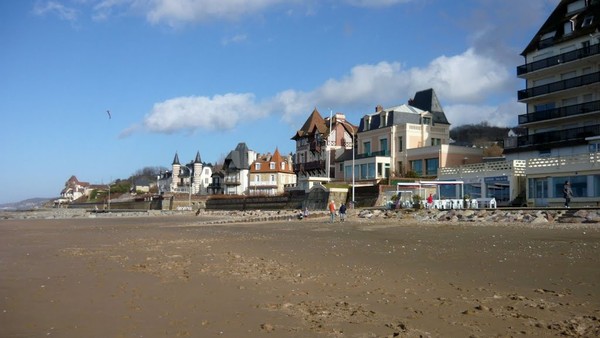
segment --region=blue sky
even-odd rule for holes
[[[89,183],[103,183],[126,177],[147,166],[170,166],[176,151],[182,163],[192,160],[198,150],[204,161],[215,163],[242,141],[258,153],[272,152],[277,146],[283,154],[294,152],[293,135],[315,107],[325,116],[331,111],[343,113],[353,124],[379,104],[388,107],[404,103],[418,90],[434,88],[452,126],[484,121],[499,126],[516,126],[518,114],[525,113],[525,106],[516,102],[516,92],[525,85],[515,77],[515,68],[525,60],[519,55],[556,5],[559,0],[463,0],[147,0],[24,0],[0,2],[0,112],[3,118],[0,188],[0,204],[29,198],[58,196],[71,174]]]

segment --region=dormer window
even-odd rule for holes
[[[593,22],[594,16],[590,15],[585,17],[582,23],[582,27],[586,27],[591,25]]]
[[[270,162],[270,170],[274,170],[275,168],[275,162]]]
[[[281,162],[281,170],[285,170],[285,162]]]
[[[261,163],[255,163],[255,170],[260,170],[261,168]]]
[[[573,23],[572,21],[568,21],[564,23],[564,30],[563,34],[564,36],[571,35],[573,32]]]

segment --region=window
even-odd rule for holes
[[[363,151],[364,149],[363,153],[369,155],[371,152],[371,145],[370,141],[368,141],[363,143]]]
[[[403,151],[403,140],[402,136],[399,136],[398,139],[398,151],[401,152]]]
[[[260,170],[261,168],[261,163],[255,163],[255,170]]]
[[[384,139],[380,139],[380,143],[379,147],[382,155],[387,155],[388,149],[388,145],[387,138],[382,138]]]
[[[270,162],[270,167],[268,167],[272,170],[276,169],[275,168],[275,162]]]
[[[432,138],[431,140],[431,144],[432,146],[441,145],[441,139],[439,138]]]
[[[582,27],[586,27],[591,25],[594,17],[591,15],[585,17],[582,23]],[[589,42],[588,43],[589,45]]]
[[[339,167],[340,172],[343,172],[344,170],[344,165],[345,164],[341,163],[340,162]]]
[[[275,175],[273,174],[270,175],[270,180],[271,182],[275,182]]]
[[[260,175],[255,175],[255,181],[258,182],[260,181]]]
[[[573,25],[572,21],[569,21],[564,23],[564,36],[572,34],[573,30]]]
[[[569,181],[570,182],[574,197],[588,197],[587,176],[570,176],[566,177],[557,177],[552,180],[554,193],[554,197],[563,197],[563,189],[565,181]]]
[[[423,125],[431,125],[431,118],[429,117],[423,117],[422,122]]]
[[[536,112],[548,110],[556,108],[555,107],[555,103],[553,102],[549,102],[551,103],[547,103],[539,104],[534,106],[534,112]]]
[[[423,170],[422,166],[423,166],[422,160],[413,160],[411,161],[410,162],[411,170],[417,174],[417,175],[422,176],[423,174]]]
[[[430,158],[432,159],[427,159],[425,160],[426,164],[426,176],[437,176],[437,173],[439,165],[439,159],[437,158]]]

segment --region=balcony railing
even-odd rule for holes
[[[355,158],[358,159],[374,157],[381,156],[390,156],[390,151],[388,150],[384,150],[382,151],[369,152],[367,153],[357,154]]]
[[[582,86],[600,82],[600,72],[596,72],[594,73],[588,74],[547,84],[539,86],[529,88],[522,90],[518,91],[518,100],[523,100],[531,98],[537,96],[551,93],[568,89],[575,88]]]
[[[575,105],[568,106],[535,112],[527,114],[522,114],[518,116],[518,121],[519,125],[535,122],[578,115],[593,112],[600,111],[600,100],[598,101],[593,101]]]
[[[522,75],[531,72],[565,63],[577,60],[591,56],[595,55],[600,54],[600,44],[595,44],[590,46],[564,53],[547,58],[522,65],[517,67],[517,75]]]
[[[241,184],[240,179],[239,177],[225,177],[224,180],[224,184],[227,185],[239,185]]]
[[[517,147],[525,147],[539,145],[545,145],[551,143],[563,142],[567,141],[571,142],[579,140],[579,141],[584,142],[586,137],[596,136],[600,136],[600,125],[593,125],[556,131],[538,133],[530,135],[517,137]]]
[[[325,161],[314,161],[310,162],[294,164],[294,171],[296,172],[301,171],[320,170],[318,169],[325,170],[326,166]]]

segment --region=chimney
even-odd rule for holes
[[[380,105],[377,105],[375,109],[375,112],[381,112],[383,109],[384,108]]]

